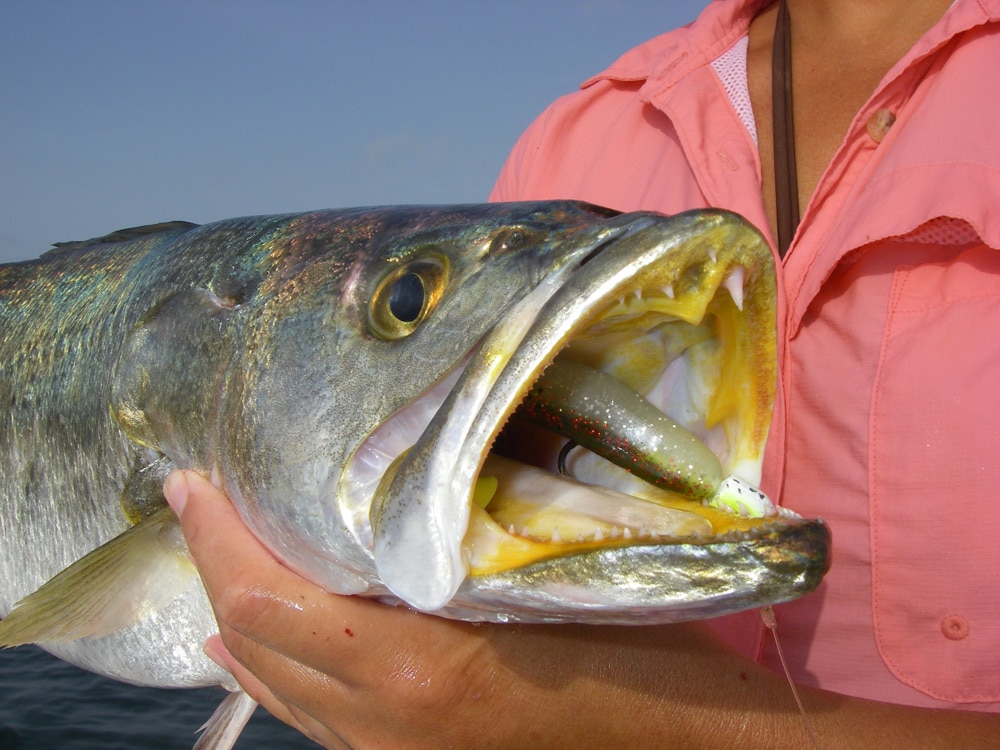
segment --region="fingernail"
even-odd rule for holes
[[[230,669],[227,663],[228,651],[223,643],[220,635],[216,634],[208,638],[203,645],[203,652],[214,662],[228,672]]]
[[[168,474],[164,483],[163,490],[164,496],[167,502],[178,517],[182,514],[188,499],[189,488],[187,480],[183,472],[175,469]]]

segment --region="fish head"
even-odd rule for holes
[[[302,215],[276,234],[228,379],[216,472],[253,530],[285,563],[331,591],[387,597],[421,610],[472,620],[666,622],[718,615],[798,597],[815,587],[828,567],[829,532],[823,523],[777,508],[757,489],[776,390],[776,289],[771,251],[757,232],[737,215],[705,210],[671,217],[648,213],[621,214],[570,201],[476,206],[396,208]],[[567,395],[566,408],[602,398],[587,381],[614,382],[705,449],[682,457],[713,477],[698,490],[652,483],[607,446],[633,440],[622,419],[656,431],[659,418],[631,417],[609,408],[601,426],[590,416],[551,432],[519,418],[534,389],[574,367],[595,375]],[[559,460],[559,446],[597,433],[597,450],[578,448]]]
[[[239,342],[224,385],[219,423],[225,425],[213,470],[255,532],[285,563],[331,590],[344,593],[381,592],[373,560],[370,508],[386,468],[412,447],[477,352],[482,357],[484,339],[531,293],[547,297],[590,250],[626,229],[608,221],[615,212],[570,201],[440,207],[400,207],[323,212],[292,217],[254,253],[260,278],[242,304]],[[498,348],[498,363],[507,356]]]

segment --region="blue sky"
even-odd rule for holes
[[[123,227],[176,219],[202,223],[233,216],[372,204],[466,202],[484,200],[513,141],[548,102],[577,86],[635,44],[694,19],[708,0],[539,0],[519,2],[384,2],[377,0],[159,0],[0,0],[0,262],[36,257],[54,242],[89,238]]]

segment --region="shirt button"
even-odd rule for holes
[[[866,128],[869,135],[876,143],[881,143],[884,138],[894,123],[896,118],[894,114],[888,109],[884,108],[879,108],[872,116],[867,123]]]
[[[969,633],[969,626],[968,622],[964,617],[957,615],[950,615],[942,619],[941,624],[941,629],[944,636],[951,640],[960,640],[966,638]]]

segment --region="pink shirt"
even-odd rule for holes
[[[780,273],[781,386],[765,464],[764,489],[804,515],[824,517],[834,531],[833,567],[815,594],[775,609],[783,646],[798,682],[858,696],[912,705],[1000,710],[1000,253],[1000,0],[959,0],[886,77],[858,115],[816,189]],[[577,198],[623,210],[650,209],[671,213],[702,206],[729,207],[767,231],[742,49],[751,18],[769,1],[717,0],[693,24],[649,41],[547,109],[518,141],[496,184],[491,199]],[[771,640],[764,637],[756,613],[718,620],[719,629],[743,652],[779,670]]]

